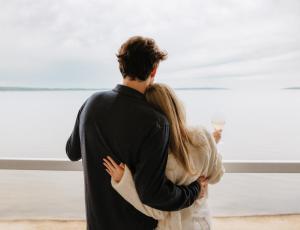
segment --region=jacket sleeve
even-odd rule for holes
[[[77,161],[81,159],[81,148],[80,143],[79,128],[80,116],[83,109],[86,103],[86,101],[81,107],[78,112],[73,130],[68,140],[67,141],[65,149],[68,157],[71,161]]]
[[[225,173],[225,169],[222,163],[222,157],[218,152],[217,148],[216,143],[212,135],[206,130],[205,129],[205,133],[209,143],[210,149],[210,165],[208,174],[209,178],[208,182],[210,183],[208,184],[213,184],[218,183],[224,174]]]
[[[168,212],[166,212],[152,208],[142,203],[138,195],[134,182],[132,174],[129,168],[125,164],[125,169],[124,174],[122,178],[117,184],[112,178],[111,182],[112,186],[122,197],[139,211],[146,215],[155,219],[158,220],[164,219],[168,214]]]
[[[174,184],[166,178],[165,173],[166,166],[168,155],[169,129],[169,125],[167,121],[156,121],[153,125],[140,149],[140,156],[134,170],[133,175],[134,180],[137,192],[142,203],[151,207],[164,211],[176,211],[188,207],[197,199],[200,189],[198,182],[194,182],[187,186],[179,186]]]

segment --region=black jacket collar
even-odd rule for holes
[[[144,94],[130,87],[124,85],[118,84],[113,90],[113,91],[128,95],[129,96],[137,98],[144,100],[145,100],[145,98]]]

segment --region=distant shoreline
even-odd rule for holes
[[[0,92],[9,91],[107,91],[113,89],[111,88],[56,88],[36,87],[22,87],[4,86],[0,87]],[[231,90],[230,88],[220,87],[175,87],[174,90],[179,91],[184,91],[211,90]],[[300,87],[287,87],[285,88],[279,88],[279,90],[300,90]]]
[[[29,87],[0,87],[0,91],[99,91],[112,90],[109,88],[47,88]],[[214,87],[181,87],[177,88],[173,88],[176,90],[229,90],[228,88]]]
[[[284,88],[282,89],[289,90],[300,90],[300,87],[286,87],[288,88]]]
[[[26,87],[0,87],[0,91],[87,91],[104,90],[108,90],[110,89],[102,88],[97,89],[95,88],[44,88]]]

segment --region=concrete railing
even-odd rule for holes
[[[37,159],[23,158],[25,159],[17,158],[0,158],[0,170],[29,170],[62,171],[82,171],[82,161],[72,162],[67,160],[61,159]],[[223,161],[226,173],[300,173],[300,161]]]

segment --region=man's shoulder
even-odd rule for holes
[[[111,90],[108,90],[104,91],[98,91],[91,94],[86,100],[86,104],[89,104],[91,106],[95,104],[99,104],[97,103],[102,102],[109,101],[110,97],[112,99],[116,93]]]
[[[109,101],[109,98],[113,98],[113,92],[112,90],[110,91],[98,91],[93,93],[89,96],[88,96],[83,104],[82,108],[84,107],[85,112],[95,112],[95,107],[96,107],[100,104],[106,104],[104,103],[98,103],[100,102]]]
[[[105,97],[110,96],[112,96],[116,94],[113,90],[106,90],[104,91],[99,91],[95,92],[89,96],[89,100],[94,100]]]

